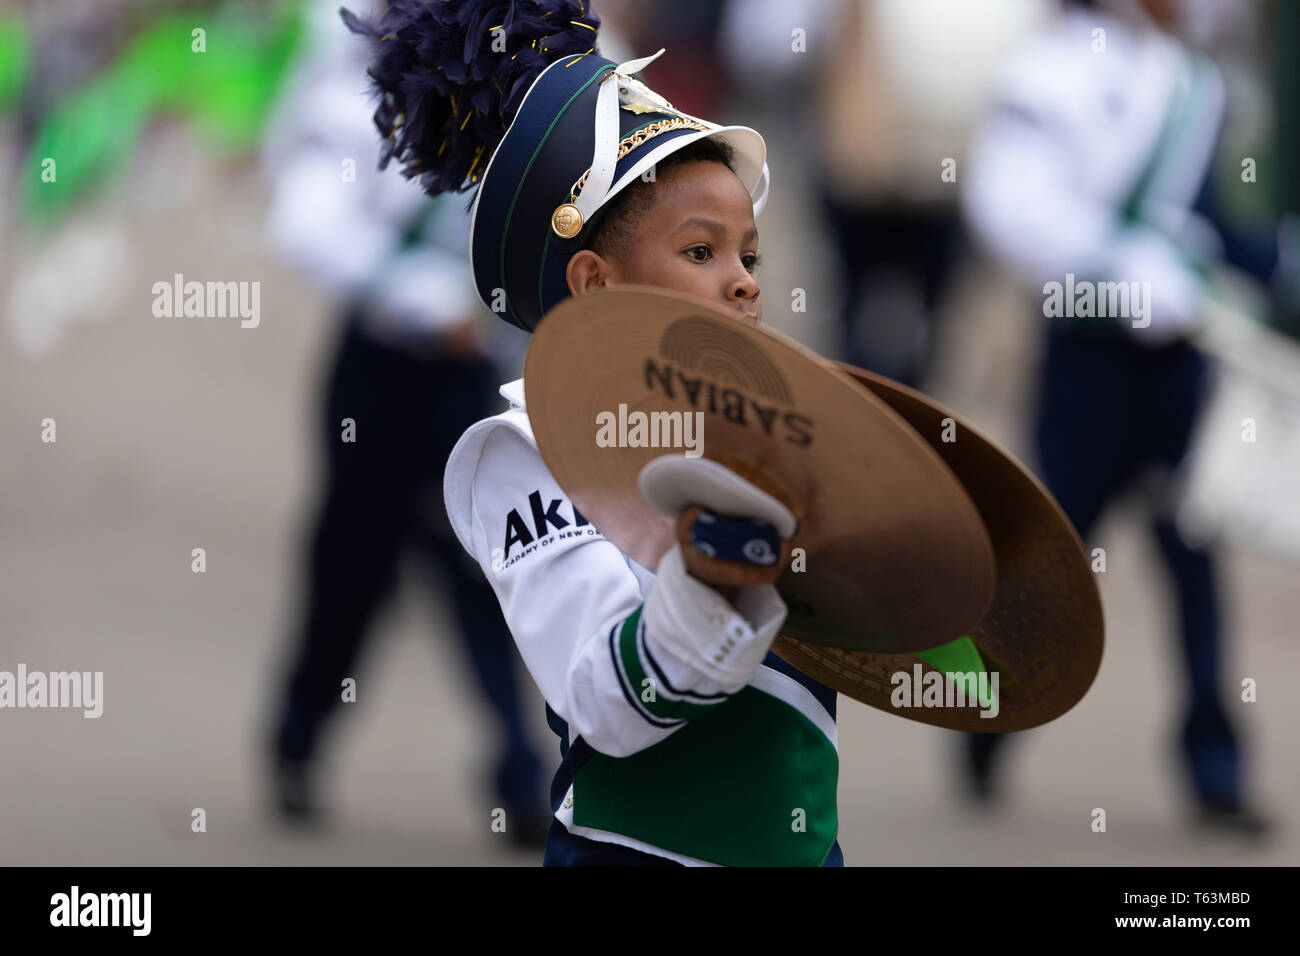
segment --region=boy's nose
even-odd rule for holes
[[[733,306],[748,314],[753,314],[757,312],[757,304],[756,300],[760,290],[757,280],[751,273],[745,271],[729,283],[727,290],[727,299]]]

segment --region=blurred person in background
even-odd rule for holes
[[[657,0],[653,5],[637,0],[603,0],[596,11],[602,19],[602,49],[605,55],[619,62],[663,48],[670,54],[646,68],[644,78],[666,99],[684,112],[697,116],[713,116],[726,108],[731,96],[730,78],[718,50],[719,34],[728,0]]]
[[[838,295],[826,348],[828,354],[913,386],[922,383],[935,352],[940,307],[964,249],[957,183],[970,130],[983,109],[1001,56],[1049,12],[1048,0],[986,0],[978,5],[959,0],[731,0],[724,9],[718,46],[735,88],[764,119],[760,126],[783,129],[786,140],[802,144],[785,156],[783,177],[801,183],[806,196],[795,208],[816,220],[812,227],[828,241],[830,278]]]
[[[1181,465],[1205,393],[1207,361],[1189,339],[1197,324],[1209,267],[1224,263],[1279,288],[1279,231],[1242,229],[1228,215],[1213,168],[1227,106],[1222,73],[1198,50],[1238,27],[1247,8],[1201,0],[1107,0],[1072,4],[1008,63],[994,108],[972,146],[963,196],[972,229],[988,250],[1047,298],[1045,283],[1114,282],[1149,289],[1144,314],[1098,316],[1097,309],[1069,309],[1066,319],[1042,304],[1046,335],[1035,436],[1042,477],[1086,542],[1107,506],[1152,471],[1167,478]],[[1212,553],[1182,539],[1171,514],[1169,484],[1163,484],[1152,502],[1151,526],[1175,595],[1186,705],[1176,746],[1190,783],[1198,822],[1256,836],[1269,827],[1246,793],[1239,731],[1228,714],[1221,686],[1223,644],[1220,581]],[[991,800],[1004,735],[966,735],[964,770],[970,791],[978,800]]]
[[[977,5],[958,0],[840,0],[832,11],[820,10],[827,54],[816,59],[813,98],[817,121],[812,124],[821,210],[835,251],[840,293],[838,352],[841,359],[915,387],[921,385],[934,353],[939,309],[964,247],[957,186],[969,132],[980,112],[1002,53],[1046,13],[1043,0],[991,0]]]
[[[8,287],[6,323],[20,352],[31,357],[51,354],[78,323],[98,321],[123,304],[136,249],[124,240],[119,218],[130,209],[154,209],[177,200],[186,189],[184,182],[154,191],[147,182],[160,160],[158,142],[174,127],[201,145],[207,159],[237,164],[256,151],[266,114],[300,33],[295,1],[266,4],[212,0],[105,2],[91,5],[73,2],[30,3],[22,10],[0,9],[0,118],[14,130],[12,140],[0,139],[0,161],[13,172],[13,188],[0,193],[0,221],[12,226],[0,233],[0,278]]]
[[[486,579],[453,538],[443,507],[441,481],[447,455],[468,425],[498,410],[497,383],[503,372],[487,353],[511,351],[479,341],[478,302],[468,267],[469,218],[462,199],[429,197],[395,170],[376,171],[364,41],[349,34],[337,15],[337,3],[327,0],[311,9],[311,35],[268,131],[264,160],[273,185],[268,231],[285,256],[339,298],[344,330],[332,362],[319,423],[326,468],[323,495],[311,530],[306,592],[287,677],[281,688],[272,748],[274,800],[287,819],[305,820],[317,817],[318,737],[341,696],[343,679],[355,676],[359,651],[376,615],[392,591],[401,557],[414,550],[439,571],[477,687],[495,714],[505,743],[492,776],[493,797],[506,812],[506,831],[518,845],[542,846],[548,821],[538,757],[526,731],[517,678],[517,651]],[[354,441],[345,437],[345,419],[354,423]]]

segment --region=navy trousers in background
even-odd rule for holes
[[[488,360],[468,360],[437,354],[419,356],[375,341],[363,332],[354,314],[348,322],[330,374],[320,437],[326,460],[326,482],[310,540],[305,600],[280,712],[275,747],[280,762],[308,762],[315,757],[319,736],[333,708],[341,701],[341,680],[355,675],[360,649],[377,612],[392,590],[400,558],[413,550],[429,562],[453,611],[457,633],[480,691],[497,718],[506,744],[495,769],[495,788],[508,809],[533,813],[545,812],[540,761],[526,734],[519,696],[517,651],[489,583],[455,538],[446,515],[442,492],[445,463],[456,441],[471,423],[503,409],[497,368]],[[355,442],[341,441],[344,418],[355,421]]]
[[[1208,382],[1205,357],[1185,343],[1150,350],[1117,331],[1076,330],[1054,325],[1048,335],[1042,373],[1036,441],[1042,477],[1090,549],[1098,544],[1089,538],[1105,507],[1150,468],[1173,469],[1185,455]],[[1151,527],[1175,597],[1181,667],[1169,673],[1181,673],[1186,691],[1179,741],[1195,795],[1201,802],[1232,807],[1241,804],[1241,771],[1237,741],[1220,692],[1221,612],[1212,555],[1183,542],[1167,512],[1151,516]],[[966,739],[975,760],[989,759],[1007,735],[970,733]]]

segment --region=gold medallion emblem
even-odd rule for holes
[[[583,216],[577,206],[572,203],[564,203],[556,208],[552,215],[552,228],[559,237],[566,239],[574,238],[581,230],[583,225]]]

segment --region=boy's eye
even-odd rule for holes
[[[707,261],[711,254],[709,247],[704,245],[697,245],[686,250],[686,254],[690,257],[700,262]]]
[[[761,262],[761,257],[757,254],[747,254],[742,257],[742,261],[746,269],[752,272]]]

